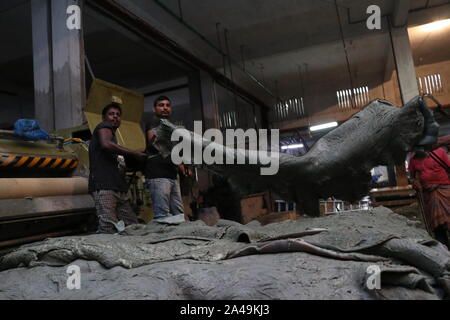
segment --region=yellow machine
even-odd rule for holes
[[[85,110],[87,124],[79,127],[62,130],[54,133],[50,140],[37,142],[26,141],[14,136],[11,132],[0,132],[0,248],[38,240],[45,238],[92,231],[92,226],[96,220],[93,199],[88,193],[89,157],[88,152],[88,143],[96,126],[102,121],[102,108],[113,101],[123,106],[122,124],[117,133],[118,144],[137,151],[145,149],[145,136],[140,125],[144,110],[144,97],[136,92],[96,79],[92,85]],[[130,193],[134,209],[140,219],[146,222],[152,219],[149,194],[144,188],[144,181],[139,173],[127,173],[130,184]]]

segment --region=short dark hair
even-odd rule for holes
[[[154,106],[155,108],[158,104],[158,102],[163,101],[165,101],[166,100],[171,102],[171,98],[170,100],[167,96],[159,96],[154,102]]]
[[[122,109],[120,105],[116,103],[112,103],[108,105],[103,109],[102,114],[102,116],[105,117],[108,112],[112,109],[116,109],[120,111],[120,114],[122,114]]]

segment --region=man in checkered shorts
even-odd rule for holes
[[[124,156],[128,156],[133,157],[140,161],[146,160],[146,154],[138,151],[134,151],[118,145],[115,135],[116,131],[121,125],[121,120],[122,110],[119,104],[112,103],[103,109],[103,122],[98,125],[94,131],[89,150],[90,165],[89,190],[94,199],[97,215],[99,219],[99,227],[97,233],[105,233],[110,234],[122,231],[123,227],[129,225],[138,223],[136,216],[132,210],[128,194],[128,187],[125,177],[125,165]]]

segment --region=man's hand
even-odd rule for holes
[[[181,173],[185,178],[190,177],[193,175],[192,171],[190,169],[186,167],[182,164],[183,165],[179,165],[179,169]]]
[[[147,158],[147,154],[145,152],[139,151],[134,151],[131,155],[139,161],[145,161]]]

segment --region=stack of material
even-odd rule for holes
[[[321,218],[288,221],[263,227],[255,221],[247,225],[221,220],[215,227],[207,226],[201,221],[176,225],[160,224],[153,222],[146,226],[131,226],[121,235],[98,235],[52,239],[23,247],[0,258],[0,299],[255,299],[441,299],[450,294],[450,253],[428,236],[425,230],[414,227],[407,219],[381,207],[368,211],[342,213]],[[82,274],[81,291],[66,289],[67,277],[66,271],[69,265],[79,265]],[[372,270],[380,270],[379,289],[367,286],[372,280]]]

